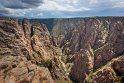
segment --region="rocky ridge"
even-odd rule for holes
[[[40,22],[24,19],[21,21],[17,20],[19,19],[5,18],[0,18],[0,58],[1,56],[0,65],[0,78],[2,83],[53,83],[58,81],[59,80],[63,81],[64,82],[69,81],[69,80],[62,69],[62,67],[58,58],[58,54],[59,55],[56,51],[53,45],[53,42],[49,33],[45,25],[40,23]]]
[[[21,20],[9,18],[0,18],[0,75],[0,79],[2,83],[74,83],[123,83],[124,81],[124,42],[124,17],[90,17],[92,18],[86,17],[88,18],[72,18],[60,19],[62,18],[56,19],[29,19],[31,20],[25,19]]]
[[[55,44],[60,47],[65,55],[67,65],[71,63],[71,68],[69,76],[75,83],[83,83],[87,82],[87,78],[91,77],[93,74],[94,73],[98,71],[97,69],[101,68],[114,58],[121,56],[123,56],[124,52],[124,28],[124,17],[90,17],[92,18],[86,17],[88,18],[74,18],[60,19],[56,19],[52,28],[51,34],[54,39]],[[110,75],[110,79],[107,79],[107,77],[104,78],[105,81],[106,78],[106,81],[102,83],[114,83],[116,82],[110,80],[113,79],[115,80],[117,71],[109,70],[114,68],[109,68],[107,67],[105,71],[100,74],[97,75],[98,79],[96,80],[100,80],[93,83],[100,83],[103,79],[101,81],[99,78],[103,77],[104,75],[108,75],[108,78]],[[120,63],[123,64],[124,64],[124,63]]]

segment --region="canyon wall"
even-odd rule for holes
[[[124,17],[90,17],[92,18],[87,17],[85,18],[76,18],[58,19],[54,19],[53,25],[49,28],[52,28],[51,35],[52,36],[56,46],[59,46],[62,50],[66,57],[66,63],[73,63],[73,65],[69,73],[70,78],[75,82],[86,82],[86,77],[92,73],[96,72],[98,68],[100,68],[105,65],[114,58],[121,56],[123,56],[124,52]],[[111,82],[103,82],[106,83],[113,83]],[[40,21],[45,21],[43,20],[42,20]]]
[[[11,18],[0,18],[0,77],[1,83],[123,83],[124,81],[124,17],[88,17],[84,18],[70,18],[36,19],[22,19],[22,20]]]
[[[43,24],[37,21],[33,21],[25,19],[24,19],[21,21],[17,19],[7,18],[0,18],[0,61],[0,75],[1,83],[52,83],[56,82],[60,80],[63,82],[70,81],[62,69],[64,67],[62,66],[61,66],[59,58],[58,59],[59,53],[56,52],[56,49],[53,44],[52,38],[49,33],[46,26]]]

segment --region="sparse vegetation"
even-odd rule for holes
[[[49,60],[44,61],[46,60],[42,61],[42,64],[43,66],[48,68],[51,67],[52,63],[52,62],[53,61]]]
[[[86,82],[87,83],[92,83],[92,77],[90,76],[92,76],[91,72],[88,76],[86,73],[86,80],[85,78]]]
[[[115,51],[123,51],[124,48],[123,43],[124,39],[123,38],[123,26],[122,17],[116,20],[112,21],[111,20],[115,18],[113,17],[99,17],[95,16],[97,17],[75,18],[71,18],[65,19],[61,18],[51,19],[52,20],[46,19],[42,20],[38,19],[33,20],[29,20],[23,21],[25,22],[24,24],[21,20],[18,24],[18,20],[10,18],[0,18],[1,25],[0,32],[0,59],[1,66],[0,70],[2,71],[0,75],[5,74],[3,80],[10,79],[11,74],[16,76],[16,71],[17,73],[17,77],[13,77],[17,79],[24,78],[30,78],[28,79],[31,81],[35,79],[30,79],[31,78],[36,77],[40,77],[36,80],[43,82],[45,82],[52,79],[57,81],[57,83],[71,83],[71,81],[67,79],[70,75],[75,76],[75,77],[71,80],[76,79],[76,82],[84,80],[88,83],[92,83],[93,78],[92,77],[96,75],[97,80],[96,81],[100,78],[104,81],[104,79],[109,79],[105,77],[107,76],[111,78],[108,80],[116,81],[116,83],[120,83],[121,77],[116,75],[116,71],[112,69],[114,69],[111,65],[112,60],[111,59],[115,57]],[[16,61],[17,57],[13,61],[7,57],[5,60],[4,56],[7,56],[8,53],[12,58],[20,56],[20,60]],[[52,34],[52,36],[49,35],[50,33],[49,33],[44,25],[42,25],[42,22],[46,23],[49,30]],[[119,69],[118,65],[118,70],[123,69],[123,62],[119,63],[117,63],[122,65]],[[53,42],[57,43],[57,45],[53,46]],[[22,81],[19,82],[29,82],[26,80]],[[120,61],[120,59],[116,58],[116,60]],[[96,69],[95,66],[99,66]],[[123,55],[124,54],[120,54],[119,56]],[[93,71],[91,69],[94,67]],[[15,36],[18,35],[18,38]],[[3,64],[3,63],[7,63],[8,64]],[[113,38],[112,40],[109,38]],[[25,26],[25,29],[21,29],[24,28]],[[51,74],[48,76],[46,75]],[[111,27],[110,25],[111,22]],[[99,56],[101,57],[96,57]],[[110,61],[109,63],[107,62]],[[22,72],[17,72],[20,71]],[[84,74],[87,73],[86,75]],[[30,77],[25,77],[28,76]]]

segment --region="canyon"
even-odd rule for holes
[[[0,77],[1,83],[123,83],[124,81],[124,17],[94,17],[74,18],[62,18],[40,19],[25,19],[9,18],[5,18],[1,17],[0,20]]]

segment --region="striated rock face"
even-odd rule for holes
[[[73,65],[70,73],[70,77],[74,82],[79,83],[83,83],[81,82],[85,83],[87,81],[85,79],[87,75],[88,75],[92,72],[93,66],[93,60],[91,55],[89,51],[85,50],[80,51],[79,53],[75,55],[74,66]]]
[[[6,55],[11,55],[15,56],[18,55],[27,57],[27,59],[32,59],[33,61],[33,57],[34,58],[37,53],[38,55],[38,53],[42,55],[42,57],[48,59],[46,58],[51,59],[49,58],[53,57],[53,53],[47,52],[46,51],[47,47],[49,50],[52,50],[50,45],[53,45],[51,44],[50,43],[50,36],[48,32],[44,29],[43,25],[36,23],[32,24],[29,22],[27,21],[29,20],[23,21],[23,23],[18,24],[18,20],[13,20],[10,22],[1,22],[0,24],[0,28],[1,34],[0,32],[1,39],[0,37],[1,50],[0,54],[5,56]],[[38,49],[46,49],[44,50],[40,50],[40,51],[39,53]],[[9,49],[5,52],[4,51],[5,49]],[[44,46],[48,44],[49,44],[48,46]],[[24,23],[24,27],[23,25]],[[47,44],[44,44],[45,43]],[[49,48],[48,47],[49,45]],[[38,63],[38,60],[37,61]]]
[[[63,20],[65,19],[60,20],[59,19],[59,23],[57,22],[53,28],[53,29],[52,33],[54,38],[56,38],[55,34],[56,35],[58,36],[58,39],[61,39],[61,41],[55,41],[60,43],[60,47],[64,50],[62,51],[66,53],[64,54],[74,54],[82,49],[89,49],[90,46],[94,51],[95,65],[96,68],[100,67],[101,63],[103,64],[107,64],[105,63],[110,60],[114,57],[120,55],[122,55],[124,52],[123,47],[124,49],[123,44],[122,42],[124,41],[123,36],[123,22],[124,18],[122,17],[101,17],[95,18],[95,17],[93,18],[83,18],[67,19],[66,18],[64,23]],[[61,33],[61,35],[57,33],[57,32]],[[60,28],[61,29],[56,29],[56,28]],[[62,40],[60,37],[63,37]],[[102,51],[103,50],[105,51]]]
[[[63,35],[65,36],[61,42],[60,43],[60,47],[63,48],[63,52],[65,52],[67,54],[73,54],[79,51],[80,51],[80,50],[85,48],[86,49],[90,49],[88,48],[92,46],[95,41],[96,34],[94,26],[93,28],[87,27],[85,27],[89,25],[89,24],[87,21],[86,23],[84,19],[83,19],[81,20],[80,20],[76,22],[73,24],[73,19],[71,24],[71,21],[70,24],[71,25],[73,26],[66,31],[68,31],[67,34]],[[91,33],[88,31],[92,31]],[[89,20],[92,21],[92,20],[93,19]]]
[[[21,20],[9,18],[0,18],[0,77],[1,83],[72,83],[68,77],[75,83],[123,83],[124,81],[124,24],[124,17],[94,17],[90,18],[78,18],[56,19],[40,19],[42,20],[32,19],[31,20],[25,19]],[[46,23],[47,27],[43,24]]]
[[[120,56],[124,54],[124,31],[124,17],[94,17],[92,18],[74,18],[62,19],[58,19],[52,20],[55,22],[53,22],[51,34],[56,45],[58,45],[62,50],[65,55],[67,55],[66,59],[67,64],[71,62],[72,63],[74,64],[71,69],[70,76],[74,81],[81,82],[82,79],[82,82],[87,79],[87,77],[84,73],[91,75],[89,74],[91,73],[87,73],[88,70],[88,66],[85,65],[93,65],[93,71],[96,71],[96,69],[100,68],[104,65],[105,65],[114,58]],[[111,79],[114,79],[109,83],[113,82],[114,83],[115,76],[114,78],[113,76],[113,72],[110,72],[109,69],[104,70],[106,71],[100,73],[100,75],[107,75],[104,73],[111,74],[107,76],[113,77]],[[81,50],[91,51],[92,54],[87,54],[87,52],[82,53]],[[94,63],[89,63],[89,61],[87,60],[89,60]],[[96,82],[98,83],[102,80],[98,78],[100,81]],[[85,55],[84,56],[84,57],[81,56]],[[85,70],[86,68],[87,70]],[[92,55],[94,56],[91,56]],[[90,56],[92,57],[89,57]],[[106,77],[105,78],[106,80]],[[109,81],[109,78],[108,79]]]
[[[0,79],[4,81],[2,82],[8,83],[53,83],[57,80],[66,79],[67,81],[69,80],[65,75],[63,71],[61,66],[58,64],[60,64],[57,54],[53,45],[53,42],[51,37],[45,25],[36,21],[29,20],[23,19],[23,21],[19,21],[18,19],[5,18],[1,18],[0,21],[0,59],[1,57],[0,64],[0,77],[1,75]]]

